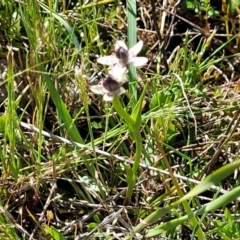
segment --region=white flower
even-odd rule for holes
[[[136,67],[140,67],[146,64],[148,60],[146,57],[137,57],[137,55],[141,50],[143,46],[143,41],[140,41],[131,48],[130,47],[129,51],[126,45],[123,41],[117,41],[115,45],[115,54],[113,55],[101,57],[97,59],[97,62],[104,65],[115,65],[117,64],[123,67],[130,64],[134,65]]]
[[[121,85],[113,76],[109,74],[101,83],[102,84],[92,86],[91,85],[90,90],[96,94],[104,95],[103,96],[103,100],[108,102],[113,100],[115,94],[121,95],[121,94],[125,93],[125,90]]]

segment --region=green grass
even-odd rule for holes
[[[81,2],[74,9],[67,2],[53,1],[38,2],[29,0],[24,2],[6,1],[0,2],[0,13],[1,49],[0,60],[8,71],[0,71],[0,79],[5,87],[6,99],[1,106],[0,127],[0,168],[1,172],[0,189],[0,239],[107,239],[114,239],[114,235],[119,234],[120,239],[182,239],[187,235],[191,239],[239,239],[238,205],[240,200],[239,177],[236,172],[240,165],[239,150],[239,69],[234,63],[239,54],[234,50],[239,41],[239,32],[235,24],[224,26],[224,34],[233,34],[219,39],[216,30],[205,36],[191,35],[190,31],[182,35],[181,43],[169,63],[169,72],[164,72],[158,62],[141,69],[129,67],[129,89],[125,95],[115,96],[111,103],[104,102],[102,96],[93,94],[89,88],[107,75],[108,69],[96,62],[97,56],[112,55],[115,40],[124,40],[131,48],[139,38],[142,19],[137,18],[141,11],[135,1],[131,1],[125,6],[119,1]],[[209,6],[209,1],[201,1],[198,10],[210,15],[214,22],[214,6]],[[141,54],[148,52],[149,59],[162,55],[145,40],[145,48]],[[216,160],[209,170],[206,165],[215,159]],[[231,17],[226,9],[222,17]],[[126,25],[121,29],[121,23]]]

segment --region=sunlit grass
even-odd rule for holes
[[[227,41],[212,50],[216,31],[194,43],[200,36],[192,37],[186,32],[183,43],[176,51],[169,65],[169,72],[161,75],[153,71],[129,67],[129,91],[123,96],[115,96],[114,101],[106,104],[101,97],[89,91],[90,84],[97,84],[108,74],[108,69],[96,63],[96,57],[112,54],[116,40],[124,40],[131,48],[137,41],[137,2],[129,0],[119,15],[117,8],[120,1],[101,1],[82,5],[72,8],[57,1],[39,2],[28,1],[24,2],[5,1],[4,12],[10,13],[12,24],[6,25],[5,33],[9,42],[3,54],[7,65],[6,87],[8,98],[0,119],[1,146],[0,151],[1,180],[0,197],[1,201],[0,236],[10,239],[34,239],[39,236],[43,239],[66,239],[70,236],[76,239],[96,239],[101,235],[102,239],[111,239],[115,228],[122,233],[121,239],[133,239],[132,235],[176,239],[181,236],[184,226],[188,229],[192,238],[207,239],[212,236],[223,237],[223,232],[234,239],[238,238],[239,226],[236,217],[239,212],[233,201],[239,201],[238,177],[234,183],[224,180],[240,166],[237,155],[227,164],[210,175],[202,173],[205,178],[198,179],[211,154],[216,154],[218,144],[224,137],[221,147],[230,153],[237,147],[236,140],[238,118],[236,114],[239,108],[238,100],[234,100],[233,93],[223,92],[225,85],[215,83],[216,89],[207,83],[207,79],[213,79],[216,74],[211,68],[218,69],[220,63],[225,63],[232,56],[225,56],[222,52],[229,44],[238,40],[239,34],[233,36]],[[127,25],[122,31],[117,28],[118,16],[124,14]],[[211,188],[214,192],[205,196],[204,193]],[[229,126],[229,118],[235,119]],[[112,227],[110,231],[106,228],[106,224]],[[215,211],[223,215],[212,215]],[[230,84],[224,79],[224,84]],[[126,228],[127,224],[133,228]]]

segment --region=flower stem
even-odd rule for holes
[[[127,178],[128,186],[126,194],[126,197],[124,201],[124,206],[129,205],[129,203],[131,199],[133,191],[136,181],[137,178],[136,177],[137,172],[140,162],[142,150],[142,138],[139,129],[134,129],[136,130],[132,132],[132,137],[134,138],[136,147],[136,151],[135,155],[134,162],[132,169],[130,169],[127,165]]]
[[[124,110],[124,109],[119,99],[118,95],[115,95],[113,101],[113,105],[118,114],[124,119],[128,126],[130,134],[135,142],[136,148],[136,150],[134,162],[132,169],[128,166],[126,166],[128,186],[126,196],[124,203],[124,205],[128,205],[130,201],[132,195],[136,180],[136,175],[139,165],[141,157],[142,149],[142,139],[140,131],[140,125],[135,123],[137,122]]]

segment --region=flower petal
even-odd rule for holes
[[[103,100],[107,102],[111,102],[113,100],[114,96],[114,94],[104,94],[103,96]]]
[[[124,41],[118,40],[120,41],[116,41],[115,46],[115,52],[119,50],[119,48],[124,48],[122,49],[128,50],[128,49]]]
[[[112,69],[109,70],[109,74],[120,84],[123,84],[126,80],[126,76],[127,70],[126,66],[119,64],[117,64],[113,66]]]
[[[109,55],[111,56],[107,56],[99,57],[97,60],[97,62],[104,65],[111,65],[109,66],[117,64],[119,61],[119,59],[114,55]]]
[[[122,86],[119,90],[118,95],[121,95],[125,93],[126,91]]]
[[[94,85],[90,87],[90,89],[93,93],[98,94],[104,95],[102,94],[104,94],[103,91],[102,85]]]
[[[129,60],[128,64],[131,64],[135,66],[135,67],[139,67],[143,66],[148,62],[148,58],[144,57],[133,57],[130,59]]]
[[[129,49],[129,58],[132,57],[136,56],[141,50],[143,46],[143,42],[141,39],[139,42],[134,45],[134,46]]]

